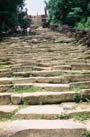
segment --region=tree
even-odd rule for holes
[[[85,1],[87,0],[49,0],[48,5],[49,18],[49,22],[52,24],[67,24],[71,26],[73,26],[77,23],[81,21],[79,20],[82,20],[82,18],[86,19],[86,21],[89,16],[90,18],[90,0]]]
[[[0,0],[0,35],[2,31],[15,26],[18,22],[18,9],[21,8],[22,9],[24,5],[24,1],[26,0]]]

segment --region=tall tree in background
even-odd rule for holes
[[[90,18],[90,0],[49,0],[48,5],[49,18],[49,22],[52,24],[69,24],[71,26],[76,26],[74,25],[82,20],[82,19],[87,20],[88,18],[89,16]]]
[[[24,5],[24,1],[26,0],[0,0],[0,32],[2,32],[2,30],[8,29],[10,26],[10,28],[14,26],[18,23],[18,13],[20,9],[21,11]]]

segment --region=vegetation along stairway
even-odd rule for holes
[[[77,44],[74,38],[68,38],[63,34],[56,32],[50,31],[52,30],[40,28],[35,30],[36,33],[34,35],[17,37],[13,37],[0,43],[0,137],[90,137],[90,50],[84,46]]]

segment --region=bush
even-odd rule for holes
[[[90,29],[90,17],[88,17],[87,20],[83,19],[78,23],[75,25],[75,28],[83,30],[84,29]]]

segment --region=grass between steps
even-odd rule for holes
[[[0,69],[7,69],[11,68],[11,65],[0,65]]]
[[[78,86],[73,85],[71,88],[72,91],[79,91],[85,88],[85,86],[83,85],[76,85]]]
[[[20,107],[14,111],[10,113],[4,114],[0,114],[0,121],[10,121],[8,120],[12,121],[17,119],[15,115],[20,109],[22,107]]]
[[[86,131],[84,134],[85,137],[90,137],[90,131]]]
[[[57,119],[58,120],[65,120],[72,119],[77,121],[81,121],[90,120],[90,113],[88,113],[82,112],[84,113],[79,113],[70,115],[65,113],[63,113],[59,115],[54,115],[56,116],[52,115],[51,116],[47,115],[37,115],[35,116],[34,114],[34,119],[42,119],[53,120]],[[9,121],[18,120],[17,116],[14,115],[18,112],[19,109],[20,111],[20,108],[24,108],[28,106],[26,105],[24,105],[22,106],[17,110],[16,110],[10,114],[8,114],[2,115],[1,113],[0,117],[0,121],[8,121],[11,120]]]
[[[26,87],[13,87],[13,92],[16,93],[25,93],[36,92],[41,90],[41,88],[33,86],[28,86]]]
[[[76,121],[77,120],[81,121],[90,119],[90,113],[84,114],[86,113],[76,113],[78,114],[74,114],[73,117]]]

